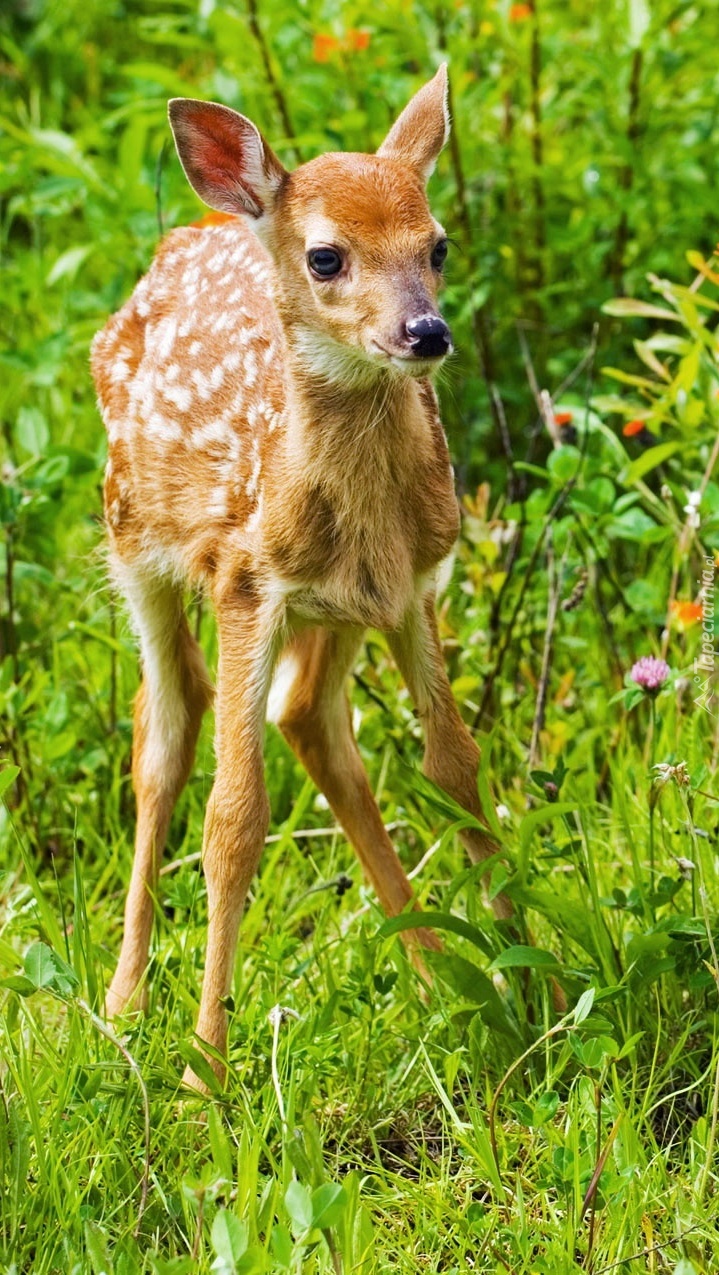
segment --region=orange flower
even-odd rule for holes
[[[231,214],[218,211],[211,211],[206,213],[198,219],[190,223],[190,226],[203,229],[208,227],[220,225],[237,220],[235,216]]]
[[[332,54],[340,49],[340,42],[333,35],[322,33],[318,33],[314,35],[313,44],[313,58],[315,62],[322,63],[329,61]]]
[[[569,411],[564,411],[562,412],[555,413],[555,424],[559,427],[567,426],[573,422],[573,413]]]
[[[631,437],[643,431],[646,427],[646,423],[644,419],[633,419],[624,426],[622,432],[625,437]]]
[[[364,30],[354,29],[349,29],[345,41],[345,47],[350,51],[364,51],[370,46],[370,32]]]
[[[681,628],[685,628],[703,619],[703,607],[701,603],[697,603],[687,600],[682,601],[676,600],[671,603],[671,611],[677,622]]]
[[[531,4],[526,3],[513,3],[509,10],[509,22],[521,22],[531,17],[533,12]]]

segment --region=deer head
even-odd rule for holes
[[[406,106],[375,155],[330,152],[288,173],[252,122],[225,106],[180,98],[170,102],[170,119],[181,163],[195,192],[212,208],[246,217],[273,257],[276,269],[276,302],[291,348],[300,354],[304,366],[328,380],[367,382],[382,374],[425,376],[435,371],[452,348],[450,333],[436,306],[447,246],[444,230],[431,214],[424,187],[448,135],[447,73],[444,65]]]

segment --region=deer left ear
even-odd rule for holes
[[[425,182],[434,169],[438,155],[447,141],[450,129],[447,65],[443,63],[432,80],[423,86],[412,99],[400,115],[377,152],[379,156],[399,161],[415,169]]]

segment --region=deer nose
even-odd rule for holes
[[[451,335],[448,326],[440,316],[435,314],[429,314],[409,321],[406,325],[406,333],[409,338],[412,352],[417,358],[429,358],[440,357],[448,353],[451,348]]]

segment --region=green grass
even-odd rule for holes
[[[563,780],[559,805],[528,825],[523,791],[507,781],[509,723],[494,742],[494,782],[512,807],[505,845],[517,868],[509,891],[533,904],[527,913],[541,952],[553,951],[557,966],[514,968],[513,959],[538,963],[484,910],[477,869],[465,870],[454,837],[433,838],[447,824],[407,764],[415,750],[405,697],[378,650],[362,671],[401,728],[404,760],[383,731],[383,709],[360,692],[361,738],[381,802],[409,865],[437,846],[416,882],[425,907],[465,920],[466,938],[448,932],[431,991],[423,989],[397,938],[389,935],[340,835],[306,835],[304,828],[326,829],[327,817],[274,730],[268,740],[268,782],[296,798],[274,828],[241,930],[231,1020],[231,1071],[227,1092],[203,1103],[177,1093],[192,1041],[204,939],[204,889],[194,861],[166,873],[153,946],[149,1012],[112,1041],[94,1016],[119,938],[122,886],[130,869],[130,823],[101,857],[76,843],[70,860],[7,874],[0,954],[20,974],[20,954],[29,950],[29,981],[6,993],[2,1030],[2,1261],[33,1272],[209,1270],[222,1246],[224,1212],[240,1220],[224,1270],[367,1271],[550,1271],[647,1269],[710,1272],[719,1256],[716,1234],[716,1085],[719,1074],[715,983],[701,891],[715,910],[717,856],[706,837],[676,830],[687,817],[685,790],[667,784],[657,805],[659,889],[649,893],[645,765],[638,745],[627,737],[610,760],[613,801],[591,799],[596,777],[580,770]],[[210,760],[209,742],[173,825],[170,867],[197,849]],[[656,755],[664,756],[677,731],[698,734],[668,703]],[[700,889],[682,880],[672,858],[689,838]],[[127,778],[118,774],[103,799],[120,823]],[[553,1011],[549,972],[565,986],[571,1010],[561,1021]],[[332,1222],[325,1232],[312,1227],[312,1194],[328,1183],[343,1190],[313,1197]],[[713,805],[697,795],[694,822],[701,834]],[[496,989],[485,974],[492,961],[504,970]],[[336,878],[350,874],[353,886],[338,899]],[[289,1010],[274,1034],[271,1012],[278,1005]],[[149,1147],[145,1150],[143,1090],[150,1113]],[[531,834],[531,857],[521,869],[522,848]],[[596,1193],[588,1190],[600,1161],[603,1166]]]

